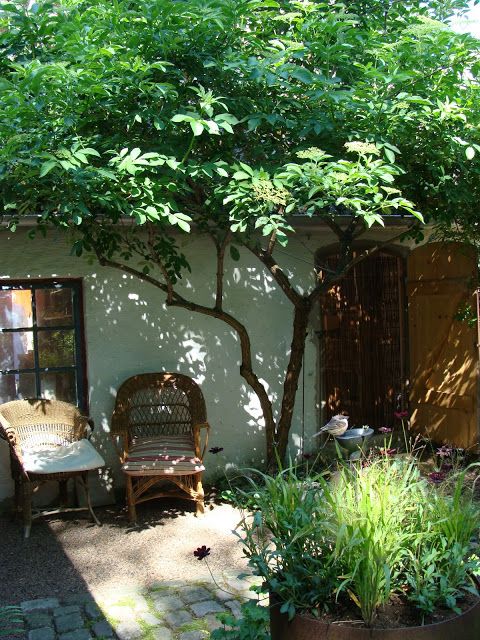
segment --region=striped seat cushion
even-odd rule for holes
[[[163,474],[172,475],[188,475],[200,472],[205,469],[200,459],[195,456],[193,438],[188,435],[168,435],[153,437],[138,437],[133,439],[127,458],[122,466],[122,470],[129,475],[140,475],[138,476]]]

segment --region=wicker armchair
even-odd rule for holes
[[[126,493],[129,521],[136,521],[136,505],[147,500],[163,497],[174,497],[196,501],[196,514],[204,513],[204,493],[202,485],[203,459],[207,444],[210,427],[206,421],[206,408],[201,389],[192,379],[182,374],[161,372],[136,375],[126,380],[118,390],[111,426],[112,437],[120,443],[122,468],[126,476]],[[205,441],[201,446],[201,431],[206,428]]]
[[[25,538],[29,537],[32,519],[39,516],[66,511],[88,510],[96,524],[100,524],[92,509],[88,486],[88,471],[105,466],[104,460],[87,439],[93,428],[93,422],[80,414],[77,407],[62,401],[38,399],[12,401],[0,405],[0,436],[7,440],[10,446],[11,470],[15,485],[15,495],[16,509],[23,512]],[[48,480],[59,480],[61,505],[58,509],[43,510],[32,515],[31,495],[37,485]],[[71,478],[77,478],[84,488],[86,497],[86,507],[66,508],[66,483]]]

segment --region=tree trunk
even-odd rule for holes
[[[296,305],[294,312],[293,332],[290,356],[284,382],[282,403],[280,416],[276,432],[276,450],[280,461],[283,461],[286,455],[296,396],[301,369],[302,370],[308,324],[312,306],[312,302],[307,298],[302,298],[300,304]],[[273,450],[269,451],[267,442],[267,460],[270,468],[275,463]]]

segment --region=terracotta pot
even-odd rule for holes
[[[375,629],[359,628],[352,626],[342,626],[326,623],[304,615],[296,615],[290,623],[286,614],[280,613],[280,604],[271,604],[270,611],[271,640],[480,640],[480,599],[474,605],[460,615],[448,620],[438,623],[415,627],[407,627],[392,629]]]

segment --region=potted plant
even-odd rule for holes
[[[480,564],[475,545],[480,525],[479,508],[465,482],[465,471],[441,488],[422,477],[415,456],[378,456],[352,464],[343,462],[334,474],[316,474],[302,479],[294,468],[283,470],[273,477],[261,474],[244,495],[253,507],[243,518],[238,532],[251,565],[262,578],[270,596],[270,621],[272,640],[330,640],[374,638],[379,640],[442,639],[456,635],[463,640],[478,640],[480,636],[480,602],[477,589]]]

